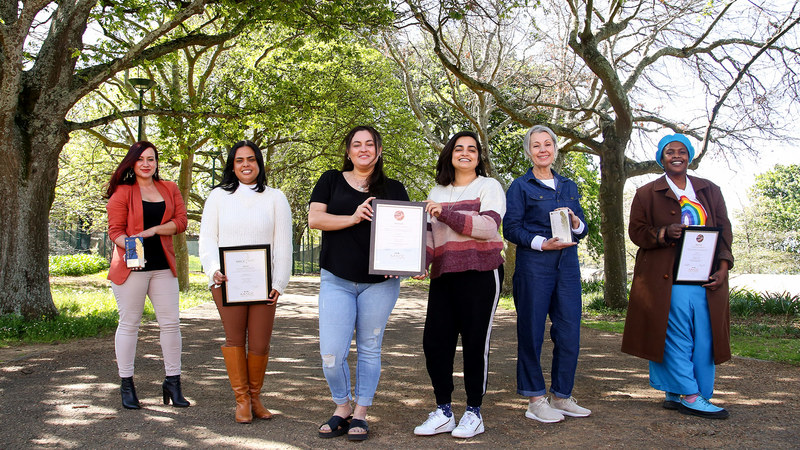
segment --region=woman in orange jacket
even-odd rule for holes
[[[190,404],[182,395],[180,380],[181,366],[181,336],[179,322],[179,295],[172,235],[184,232],[188,224],[186,209],[177,185],[173,182],[160,180],[158,173],[158,153],[154,145],[144,140],[132,145],[110,179],[106,195],[109,200],[107,204],[109,235],[116,245],[108,275],[119,310],[119,322],[115,338],[115,348],[121,384],[122,406],[128,409],[140,409],[133,381],[134,365],[138,333],[144,306],[145,296],[149,297],[155,311],[160,330],[160,342],[163,353],[166,377],[162,387],[164,405],[171,403],[177,407],[186,407]],[[142,237],[145,260],[144,268],[128,268],[125,257],[125,240],[129,237]]]

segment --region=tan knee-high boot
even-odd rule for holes
[[[247,359],[249,382],[249,391],[250,395],[252,412],[254,416],[260,419],[272,419],[272,413],[266,408],[262,404],[259,397],[261,392],[269,355],[259,355],[252,353],[248,353]]]
[[[225,362],[231,386],[235,394],[236,403],[235,418],[236,422],[243,423],[248,423],[252,422],[251,403],[249,389],[247,363],[245,347],[230,347],[222,346],[221,348]]]

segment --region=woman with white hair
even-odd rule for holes
[[[517,377],[518,393],[530,398],[526,417],[547,423],[560,422],[565,416],[586,417],[592,412],[578,405],[572,394],[580,344],[581,296],[580,272],[576,243],[588,232],[577,186],[574,182],[556,173],[551,167],[557,155],[557,137],[550,128],[538,124],[527,132],[524,139],[524,151],[533,164],[526,174],[514,180],[507,192],[507,209],[503,222],[504,238],[517,245],[515,270],[513,278],[513,295],[517,314],[518,350]],[[540,361],[546,321],[548,314],[552,322],[550,333],[554,346],[552,362],[550,391],[553,395],[549,402]],[[572,235],[570,243],[551,235],[550,211],[565,210],[568,214]]]

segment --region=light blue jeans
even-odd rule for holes
[[[390,314],[399,296],[400,279],[391,278],[379,283],[355,283],[336,276],[322,268],[321,275],[319,302],[319,316],[320,350],[324,375],[328,383],[333,401],[337,404],[343,404],[351,400],[350,368],[347,361],[354,330],[356,335],[357,360],[356,371],[355,402],[361,406],[371,406],[379,380],[381,369],[381,348],[384,331]]]

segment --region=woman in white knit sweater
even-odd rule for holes
[[[278,298],[288,284],[292,261],[291,228],[292,224],[290,207],[284,194],[279,190],[266,186],[263,159],[260,148],[251,141],[239,141],[229,151],[222,180],[210,193],[204,205],[199,242],[201,263],[209,279],[209,287],[223,323],[226,339],[222,350],[230,382],[236,397],[235,421],[249,424],[253,418],[269,419],[273,416],[262,404],[259,397],[269,356],[269,346]],[[268,304],[222,305],[221,285],[228,279],[220,270],[219,247],[265,244],[271,245],[272,284]]]

